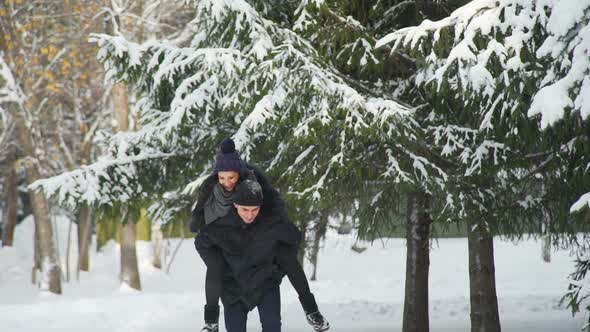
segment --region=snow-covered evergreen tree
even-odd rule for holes
[[[160,206],[152,209],[168,216],[170,209],[178,211],[190,205],[190,195],[204,175],[208,174],[217,144],[223,137],[232,136],[245,159],[260,164],[278,177],[279,187],[283,187],[289,196],[317,203],[339,184],[345,174],[350,181],[355,181],[354,172],[360,166],[366,167],[370,156],[362,142],[382,137],[375,129],[386,133],[390,142],[403,142],[415,138],[411,111],[397,103],[393,98],[377,96],[359,80],[353,80],[342,73],[317,51],[312,43],[294,32],[282,18],[289,16],[258,11],[246,1],[192,1],[197,15],[191,22],[191,31],[197,31],[188,47],[181,48],[168,41],[154,41],[138,44],[118,36],[95,35],[93,39],[100,45],[99,59],[104,63],[109,78],[125,80],[135,85],[139,98],[137,110],[141,124],[139,131],[118,134],[110,139],[109,155],[90,166],[36,183],[49,195],[57,197],[61,203],[73,207],[83,202],[104,206],[116,206],[124,201],[137,206],[166,197],[174,197],[164,209]],[[428,162],[406,162],[404,170],[394,156],[401,151],[411,160],[413,154],[392,143],[374,174],[386,174],[403,179],[428,167]],[[275,22],[266,17],[282,19]]]
[[[456,189],[460,199],[459,215],[483,217],[490,227],[496,226],[516,233],[540,229],[547,211],[551,217],[549,225],[554,232],[570,231],[573,221],[587,219],[589,180],[589,105],[587,101],[590,64],[587,54],[589,42],[590,2],[562,1],[475,0],[454,12],[447,18],[436,22],[424,21],[420,26],[396,31],[382,39],[378,45],[391,44],[393,50],[408,50],[417,60],[419,70],[415,80],[424,90],[424,97],[432,106],[432,133],[442,152],[460,166],[454,174],[464,184]]]

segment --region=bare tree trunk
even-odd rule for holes
[[[53,238],[53,230],[49,218],[49,211],[46,198],[42,192],[36,191],[31,191],[30,194],[35,223],[35,228],[37,236],[39,260],[40,265],[41,277],[39,285],[42,290],[47,290],[58,295],[62,293],[60,275],[61,277],[60,269],[57,258],[57,254]],[[28,179],[35,179],[29,180],[29,184],[40,178],[33,164],[30,161],[25,163],[25,170]]]
[[[78,217],[77,236],[78,234],[78,251],[77,274],[77,278],[79,281],[79,271],[89,271],[89,247],[92,225],[92,211],[88,205],[83,205],[79,210],[77,215]]]
[[[403,319],[403,332],[429,332],[428,288],[429,272],[430,229],[432,221],[429,214],[429,197],[424,193],[420,192],[416,192],[408,195],[406,229],[407,251],[405,293]]]
[[[36,286],[38,282],[37,278],[40,273],[41,269],[41,263],[40,254],[39,243],[38,234],[36,230],[34,230],[33,237],[34,255],[33,259],[34,259],[33,263],[32,272],[32,283]]]
[[[542,238],[542,258],[544,262],[549,263],[551,262],[551,236],[549,235],[544,235]]]
[[[316,279],[317,264],[318,258],[318,254],[320,246],[320,242],[323,237],[324,239],[327,229],[328,221],[328,217],[322,213],[321,216],[316,227],[314,234],[314,240],[313,242],[310,260],[313,265],[313,272],[310,280],[315,281]]]
[[[180,224],[180,237],[179,242],[172,254],[170,261],[167,266],[166,273],[169,274],[171,266],[180,248],[180,247],[184,241],[185,236],[184,229],[184,224]]]
[[[306,250],[307,248],[307,228],[309,221],[305,220],[300,223],[301,227],[301,232],[302,236],[298,251],[297,258],[302,267],[304,266]]]
[[[162,255],[163,243],[164,239],[162,230],[160,222],[154,222],[152,228],[152,238],[153,258],[152,265],[160,270],[162,267]]]
[[[72,226],[73,222],[71,219],[70,222],[68,226],[68,232],[67,236],[66,253],[65,263],[66,273],[66,282],[70,282],[70,265],[71,245],[71,240]]]
[[[542,243],[541,247],[542,253],[542,257],[543,261],[548,263],[551,262],[551,237],[550,230],[548,226],[550,220],[550,216],[548,212],[544,210],[543,215],[544,219],[542,225]]]
[[[58,295],[62,293],[60,275],[60,269],[56,253],[56,248],[54,243],[52,226],[49,219],[49,210],[47,200],[41,191],[30,191],[29,192],[35,223],[35,229],[38,245],[38,249],[39,260],[36,264],[41,271],[41,279],[39,285],[42,290],[47,290]],[[36,152],[33,144],[31,128],[25,124],[25,111],[18,110],[14,112],[19,141],[25,157],[23,162],[26,178],[29,185],[41,178],[38,166],[39,161],[36,157]]]
[[[6,178],[6,199],[5,226],[2,242],[4,246],[13,246],[14,236],[14,231],[16,226],[17,220],[18,193],[17,182],[17,176],[14,162],[16,161],[12,160],[8,163],[10,164],[10,169],[8,174]]]
[[[471,332],[501,332],[498,308],[498,303],[496,294],[493,238],[489,231],[485,226],[480,224],[470,223],[468,227],[469,269],[470,284],[471,322]]]
[[[136,227],[135,220],[124,220],[129,218],[124,218],[120,228],[121,252],[121,281],[126,283],[134,289],[141,290],[141,286],[138,265],[136,250]],[[122,83],[116,83],[112,88],[113,95],[115,116],[117,123],[117,131],[126,131],[129,127],[129,100],[127,86]]]
[[[121,250],[121,282],[137,290],[141,290],[141,285],[137,261],[136,246],[136,225],[134,220],[129,220],[121,224],[120,228]]]

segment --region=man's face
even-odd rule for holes
[[[247,206],[239,205],[234,203],[234,205],[236,209],[239,216],[240,216],[244,223],[249,224],[253,222],[259,213],[260,210],[260,206]]]
[[[218,180],[225,190],[229,192],[233,191],[238,181],[239,177],[239,173],[234,171],[222,171],[218,172]]]

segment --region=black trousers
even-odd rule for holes
[[[262,332],[281,332],[281,312],[280,289],[278,285],[269,289],[263,297],[257,307],[262,327]],[[224,314],[226,330],[228,332],[246,332],[246,329],[248,312],[239,302],[229,305],[224,305]]]
[[[281,245],[277,248],[276,257],[276,261],[280,268],[285,271],[289,280],[298,294],[303,306],[304,311],[308,313],[319,311],[311,293],[308,281],[301,265],[297,260],[297,252],[298,248],[294,246]],[[217,247],[206,250],[206,254],[202,251],[197,250],[202,259],[207,266],[205,284],[206,304],[210,306],[217,306],[222,293],[224,268],[225,262],[220,248]]]

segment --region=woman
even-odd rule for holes
[[[261,185],[261,194],[265,197],[260,206],[260,210],[266,215],[287,220],[286,206],[279,193],[273,188],[265,175],[258,169],[243,162],[236,151],[234,142],[230,139],[226,139],[221,144],[217,155],[213,174],[204,181],[199,192],[198,199],[192,214],[191,231],[197,233],[213,232],[219,226],[216,222],[235,209],[232,198],[234,190],[239,183],[245,180],[255,180]],[[325,331],[330,326],[320,313],[302,268],[296,257],[296,247],[288,247],[278,246],[277,251],[277,263],[286,273],[291,283],[297,292],[308,321],[316,331]],[[206,303],[204,311],[205,325],[201,332],[218,332],[219,307],[218,302],[223,290],[223,276],[226,263],[222,249],[218,247],[207,248],[206,254],[199,253],[207,267],[205,288],[206,296]],[[202,247],[200,241],[205,238],[197,235],[195,239],[196,248]]]

